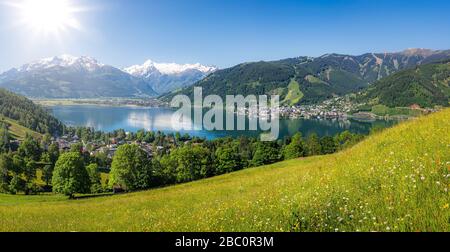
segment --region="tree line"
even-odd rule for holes
[[[54,135],[61,134],[63,130],[64,126],[60,121],[51,115],[43,108],[35,104],[30,100],[22,96],[15,94],[4,89],[0,88],[0,115],[16,120],[19,124],[25,127],[35,131],[43,134],[48,133]]]
[[[221,138],[213,140],[207,140],[177,133],[169,134],[141,130],[135,133],[125,133],[122,129],[109,133],[98,132],[87,128],[68,128],[67,134],[79,134],[88,141],[93,142],[106,140],[111,141],[110,136],[124,142],[119,146],[112,160],[108,160],[105,154],[99,153],[91,155],[81,143],[73,144],[69,150],[61,152],[57,143],[52,143],[50,135],[46,134],[42,139],[35,139],[28,135],[16,150],[9,148],[6,137],[0,139],[0,191],[13,194],[20,193],[31,194],[47,191],[51,191],[72,197],[76,194],[97,193],[115,191],[131,191],[142,190],[187,182],[290,159],[317,155],[330,154],[354,145],[365,136],[346,131],[334,136],[326,136],[319,138],[315,133],[305,137],[299,133],[274,142],[262,142],[255,138],[248,137],[230,138]],[[154,150],[150,153],[142,147],[142,143],[147,143]],[[37,184],[37,174],[39,170],[44,186]],[[110,174],[108,179],[102,183],[101,172]],[[0,135],[5,131],[0,129]]]

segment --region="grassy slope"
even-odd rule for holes
[[[18,124],[17,121],[4,117],[0,116],[0,122],[6,123],[8,126],[8,130],[11,135],[13,138],[21,140],[25,138],[26,134],[32,135],[33,137],[40,138],[41,134],[38,133],[29,129]]]
[[[303,98],[304,94],[301,92],[299,83],[293,79],[292,79],[289,85],[288,86],[288,93],[286,96],[286,97],[282,103],[284,104],[291,105],[291,106],[296,104],[299,103],[302,98]]]
[[[25,199],[21,196],[0,196],[0,230],[9,231],[185,231],[370,231],[450,231],[449,189],[450,171],[450,109],[436,114],[400,124],[394,128],[373,136],[349,150],[333,155],[288,161],[264,167],[252,169],[192,183],[161,189],[125,195],[75,201],[61,200],[60,196],[42,198],[38,196]]]

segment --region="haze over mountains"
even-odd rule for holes
[[[167,64],[154,63],[150,61],[141,66],[133,66],[122,70],[109,65],[100,63],[95,59],[86,56],[78,57],[67,55],[62,55],[36,61],[8,71],[0,75],[0,86],[23,95],[34,98],[89,98],[112,97],[151,97],[186,86],[191,85],[216,69],[198,64],[189,65]]]
[[[136,65],[121,69],[101,63],[90,57],[77,57],[66,55],[39,60],[8,71],[0,75],[0,86],[20,94],[34,98],[89,98],[112,97],[153,97],[165,94],[161,99],[168,100],[176,94],[184,94],[192,96],[193,90],[192,85],[203,87],[203,95],[216,94],[222,96],[240,94],[244,95],[279,94],[283,103],[289,105],[315,103],[339,95],[343,95],[360,90],[385,77],[402,70],[414,68],[419,65],[450,59],[450,51],[436,51],[425,49],[410,49],[396,53],[368,53],[356,56],[337,54],[327,54],[320,57],[300,57],[267,62],[244,63],[224,70],[198,64],[157,63],[150,60],[141,65]]]

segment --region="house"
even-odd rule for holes
[[[416,104],[414,104],[410,106],[410,109],[415,110],[421,110],[422,109],[420,105]]]

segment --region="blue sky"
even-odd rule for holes
[[[36,59],[65,53],[75,55],[89,55],[103,62],[119,67],[143,63],[147,58],[158,62],[199,63],[218,66],[224,68],[243,62],[278,59],[299,56],[317,56],[332,52],[350,54],[361,54],[367,52],[399,51],[408,48],[416,47],[438,49],[450,49],[450,1],[440,0],[417,1],[367,0],[317,0],[313,1],[299,0],[286,1],[250,0],[108,0],[69,0],[74,6],[82,6],[85,11],[74,14],[81,25],[81,30],[67,29],[56,36],[39,34],[31,35],[27,27],[14,24],[16,16],[8,5],[0,5],[0,72]]]

